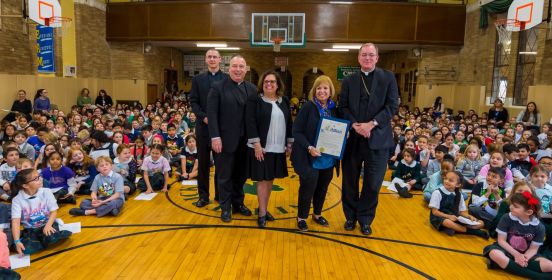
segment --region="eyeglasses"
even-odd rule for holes
[[[38,176],[24,183],[26,184],[36,181],[38,181],[42,178],[39,176]]]
[[[275,84],[278,82],[275,80],[266,80],[262,82],[265,84]]]
[[[538,164],[542,165],[547,166],[552,166],[552,162],[542,162]]]

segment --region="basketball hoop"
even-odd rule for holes
[[[525,30],[525,24],[526,22],[513,19],[497,19],[495,22],[495,26],[499,37],[498,39],[498,43],[501,44],[504,48],[508,48],[511,43],[511,38],[512,30],[519,28],[520,31]]]
[[[274,52],[280,52],[281,42],[283,41],[282,38],[277,38],[279,37],[275,38],[274,37],[273,42],[274,42],[273,49]]]
[[[63,37],[67,30],[68,30],[72,23],[72,18],[66,17],[49,17],[51,18],[46,18],[44,19],[45,23],[45,26],[49,26],[52,27],[57,28],[61,27],[60,31],[60,35]]]

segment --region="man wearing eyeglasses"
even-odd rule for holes
[[[198,190],[199,200],[194,204],[198,207],[203,207],[209,204],[210,200],[209,187],[210,159],[211,152],[207,112],[207,100],[209,91],[214,82],[221,81],[229,76],[220,70],[221,57],[218,51],[214,49],[209,49],[205,55],[205,61],[208,67],[208,71],[195,76],[192,81],[192,85],[190,95],[190,101],[193,112],[197,118],[195,130],[197,139],[198,165]],[[215,183],[215,199],[218,199],[218,192]]]
[[[229,78],[214,83],[209,92],[207,106],[207,114],[209,122],[209,134],[211,138],[211,144],[214,154],[217,184],[219,191],[219,201],[222,212],[221,217],[222,222],[230,222],[232,218],[232,213],[239,213],[246,216],[251,216],[251,212],[244,204],[244,193],[243,186],[246,180],[246,168],[247,152],[245,128],[245,111],[248,100],[255,100],[257,89],[252,83],[244,80],[247,71],[245,58],[237,54],[230,61]]]
[[[344,78],[341,89],[340,101],[338,107],[339,114],[353,124],[347,142],[342,165],[343,174],[342,181],[342,203],[346,221],[344,226],[345,230],[354,230],[357,220],[360,225],[362,234],[368,235],[372,233],[371,225],[375,217],[379,191],[387,168],[387,163],[389,156],[389,150],[394,144],[390,122],[399,105],[398,87],[393,73],[389,71],[376,67],[379,58],[378,49],[374,44],[369,43],[361,45],[358,56],[358,61],[361,67],[359,71]],[[359,178],[362,165],[364,169],[364,174],[362,190],[359,192]]]

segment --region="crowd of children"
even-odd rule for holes
[[[159,101],[144,108],[139,104],[135,106],[117,106],[103,109],[89,105],[83,107],[73,106],[68,114],[54,109],[47,115],[39,111],[28,117],[19,114],[14,121],[2,123],[0,135],[2,154],[0,175],[0,219],[7,215],[11,221],[11,229],[3,229],[7,236],[0,235],[0,242],[4,241],[18,253],[33,253],[70,236],[70,232],[60,230],[56,220],[57,204],[76,204],[76,196],[85,196],[79,206],[69,210],[70,215],[118,216],[123,211],[125,200],[137,190],[148,193],[168,190],[169,176],[188,180],[197,177],[197,154],[194,130],[196,119],[185,98],[174,98],[169,94],[164,104]],[[552,276],[552,216],[551,211],[552,133],[550,124],[546,123],[537,131],[535,127],[525,128],[524,123],[504,122],[499,125],[480,117],[472,110],[466,115],[451,116],[444,113],[438,116],[416,109],[412,113],[402,105],[392,121],[396,147],[389,152],[389,168],[394,170],[392,185],[401,197],[412,198],[414,193],[421,191],[430,211],[429,225],[449,235],[464,233],[486,238],[497,238],[497,242],[485,248],[484,253],[489,259],[491,268],[500,268],[516,274],[533,278]]]
[[[489,268],[503,269],[511,273],[533,279],[552,279],[552,188],[551,184],[552,164],[552,135],[550,122],[539,127],[527,127],[522,123],[511,122],[497,123],[485,117],[480,117],[471,109],[467,115],[461,113],[455,116],[443,113],[439,117],[415,108],[411,114],[406,106],[402,106],[392,122],[396,147],[390,151],[389,168],[394,170],[390,190],[396,190],[400,197],[413,198],[412,191],[421,189],[430,210],[429,223],[436,229],[450,235],[458,233],[472,234],[486,239],[490,236],[498,240],[484,249],[484,254],[489,260]]]

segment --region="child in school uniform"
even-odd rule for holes
[[[136,190],[136,186],[135,182],[136,178],[136,174],[138,169],[136,161],[132,156],[130,152],[130,148],[127,144],[122,144],[117,147],[117,156],[114,160],[113,165],[113,170],[118,173],[123,177],[124,181],[124,191],[125,195],[132,195]]]
[[[15,148],[7,148],[3,153],[4,158],[6,162],[0,166],[0,198],[6,201],[9,199],[10,193],[10,182],[15,178],[16,172],[16,164],[19,159],[19,151]]]
[[[427,177],[431,177],[434,174],[440,172],[440,167],[442,162],[445,155],[448,154],[448,150],[445,146],[441,145],[438,145],[435,149],[435,158],[430,160],[428,164],[427,171]]]
[[[450,171],[454,171],[454,160],[451,155],[446,154],[442,160],[440,170],[431,175],[428,182],[425,186],[423,190],[423,195],[425,203],[429,203],[431,198],[432,193],[439,188],[442,184],[442,179],[446,174],[446,173]]]
[[[58,207],[56,199],[50,190],[42,187],[42,179],[36,170],[32,169],[26,169],[19,172],[14,179],[12,186],[12,192],[15,196],[12,202],[12,232],[17,253],[22,256],[24,254],[32,254],[47,248],[50,245],[65,239],[71,236],[71,231],[60,230],[56,220]],[[23,224],[23,230],[20,229]]]
[[[460,172],[464,178],[463,189],[473,189],[473,188],[477,182],[476,178],[479,173],[481,169],[485,164],[481,157],[480,151],[478,146],[474,145],[470,145],[465,148],[463,159],[459,160],[456,167],[456,171]]]
[[[142,192],[151,193],[155,190],[161,190],[165,193],[168,189],[169,172],[171,169],[169,162],[166,158],[162,156],[164,150],[164,146],[157,144],[153,144],[150,149],[150,155],[145,158],[141,168],[144,172],[143,171],[143,176],[138,183],[137,186]]]
[[[537,163],[534,159],[529,156],[530,152],[530,150],[529,146],[525,143],[522,143],[517,145],[518,155],[517,159],[512,162],[512,167],[511,165],[512,170],[516,170],[520,172],[523,177],[526,177],[530,172],[531,168],[537,165]]]
[[[517,183],[513,186],[511,191],[508,196],[499,203],[499,207],[496,215],[493,219],[489,225],[488,230],[491,237],[496,239],[497,235],[496,228],[502,217],[510,212],[510,202],[512,195],[516,193],[531,192],[533,196],[537,197],[534,187],[527,182],[523,181]]]
[[[99,173],[94,179],[91,189],[91,199],[86,199],[82,201],[79,208],[74,208],[70,209],[69,213],[74,216],[93,215],[100,217],[110,214],[114,216],[118,216],[122,209],[124,202],[124,180],[121,175],[113,171],[113,164],[111,159],[107,156],[101,156],[96,159],[95,164]]]
[[[443,184],[440,188],[433,192],[429,205],[430,211],[430,222],[433,227],[438,230],[443,231],[449,235],[453,235],[457,232],[479,236],[485,239],[488,239],[488,233],[481,230],[484,226],[483,221],[478,220],[469,214],[461,194],[462,180],[463,182],[462,176],[459,172],[453,171],[448,171],[443,180]],[[469,226],[461,224],[458,221],[459,217],[463,217],[477,223],[476,225]]]
[[[20,154],[32,160],[36,159],[35,158],[35,151],[34,147],[27,143],[27,136],[25,132],[23,131],[17,131],[15,135],[14,141],[15,141],[18,146],[18,147]]]
[[[489,228],[490,224],[496,215],[500,204],[505,196],[506,193],[503,186],[504,182],[505,172],[504,168],[494,167],[488,170],[485,182],[479,182],[473,189],[468,208],[469,208],[469,213],[475,217],[485,222],[486,228]]]
[[[516,275],[532,279],[551,279],[552,275],[552,261],[545,258],[537,254],[539,248],[543,243],[545,236],[545,228],[538,218],[541,206],[538,199],[529,192],[514,193],[510,200],[510,213],[502,217],[497,227],[498,239],[495,243],[484,248],[483,253],[490,261],[489,266],[490,269],[499,268]]]
[[[422,190],[421,179],[421,166],[415,159],[416,155],[415,150],[409,148],[405,148],[402,153],[403,158],[392,175],[393,179],[392,183],[393,183],[400,197],[407,198],[411,198],[412,196],[409,191],[412,189],[418,190]]]
[[[67,167],[62,165],[62,156],[60,152],[54,151],[49,155],[48,159],[49,167],[43,168],[41,174],[44,180],[48,182],[48,187],[52,192],[58,203],[68,203],[75,204],[76,202],[75,198],[73,194],[69,192],[69,180],[73,178],[75,174],[71,169]]]
[[[186,147],[183,149],[181,157],[181,167],[182,171],[181,175],[181,179],[186,180],[190,180],[196,178],[198,174],[198,167],[196,142],[196,138],[192,133],[186,137]]]

